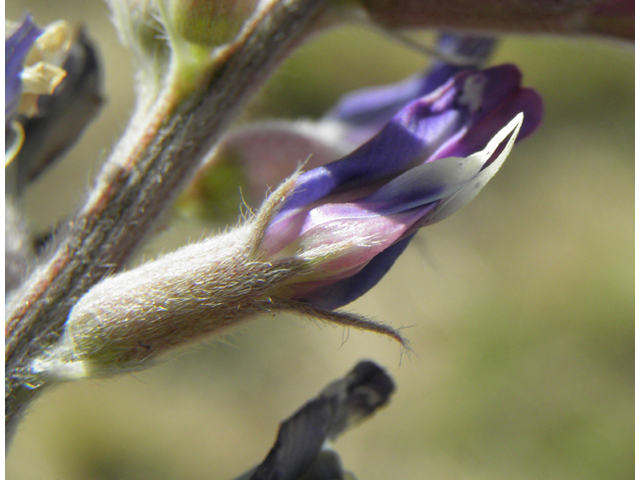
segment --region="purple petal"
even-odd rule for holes
[[[306,172],[300,177],[295,191],[289,198],[281,213],[309,204],[333,194],[356,189],[397,174],[429,158],[442,143],[464,127],[469,118],[469,106],[456,100],[460,93],[457,89],[459,84],[454,81],[450,81],[431,95],[411,103],[398,113],[383,129],[380,133],[351,154],[331,164]],[[472,72],[459,74],[465,77]]]
[[[285,121],[265,121],[242,127],[226,135],[220,148],[225,154],[239,161],[245,173],[248,185],[248,191],[243,193],[249,196],[250,203],[259,205],[269,189],[278,185],[304,162],[305,169],[312,169],[331,162],[345,155],[353,149],[342,140],[343,125],[300,121],[295,122]]]
[[[353,127],[365,127],[373,134],[392,118],[403,107],[411,101],[429,94],[445,83],[456,74],[461,71],[473,67],[478,67],[488,59],[496,43],[496,38],[443,33],[438,40],[438,50],[445,55],[449,54],[464,57],[468,62],[464,65],[451,65],[438,60],[424,73],[391,85],[380,87],[367,88],[343,96],[332,110],[325,115],[325,119],[339,120],[348,124]]]
[[[394,84],[380,87],[365,88],[343,96],[334,108],[327,113],[324,118],[342,121],[352,126],[363,126],[379,128],[392,118],[402,107],[411,101],[424,95],[432,90],[425,91],[425,85],[428,81],[428,74],[423,73]]]
[[[482,102],[470,122],[471,127],[461,135],[450,138],[437,152],[434,158],[442,158],[451,156],[460,157],[465,157],[484,148],[488,139],[493,137],[499,130],[519,113],[524,112],[524,122],[517,140],[521,140],[531,134],[541,123],[543,112],[543,103],[541,98],[534,90],[520,87],[521,73],[515,65],[502,65],[484,70],[477,75],[481,75],[484,82]],[[457,81],[461,82],[468,81],[459,76]]]
[[[358,273],[348,278],[318,288],[304,295],[301,300],[311,302],[317,307],[331,310],[339,308],[357,299],[376,285],[389,270],[399,256],[403,252],[414,235],[414,233],[391,246],[377,255]]]
[[[301,211],[297,214],[301,227],[297,234],[301,238],[308,236],[314,239],[309,243],[318,242],[315,229],[319,226],[327,229],[326,238],[318,241],[332,243],[332,224],[343,222],[358,222],[358,229],[376,230],[370,224],[384,224],[384,219],[398,218],[395,227],[402,225],[400,229],[381,229],[386,235],[385,242],[369,249],[358,257],[349,253],[349,259],[336,262],[343,270],[336,269],[336,275],[329,275],[316,284],[303,283],[299,290],[300,298],[322,308],[337,308],[357,298],[375,285],[391,266],[406,245],[407,240],[420,226],[436,222],[446,217],[468,203],[496,172],[508,154],[517,137],[524,116],[520,113],[490,139],[484,149],[466,158],[445,158],[417,166],[389,182],[374,193],[352,204],[337,204],[321,205],[308,212]],[[333,265],[324,265],[323,270],[332,271]],[[495,151],[500,151],[497,159],[491,162]]]
[[[408,243],[408,239],[419,227],[439,221],[468,203],[497,171],[516,140],[529,134],[539,125],[542,114],[542,101],[535,91],[520,87],[521,75],[515,66],[506,65],[481,71],[465,70],[460,72],[431,94],[410,103],[394,116],[375,137],[342,159],[304,173],[298,177],[294,191],[269,226],[261,246],[271,255],[296,255],[300,252],[336,252],[323,258],[314,272],[292,285],[291,296],[324,308],[337,308],[357,298],[378,282]]]
[[[297,211],[270,224],[261,243],[261,250],[270,255],[286,255],[323,246],[340,244],[346,242],[351,244],[348,254],[349,260],[339,258],[336,263],[340,272],[357,264],[363,265],[378,253],[403,237],[413,225],[426,215],[436,204],[431,204],[412,209],[406,209],[393,215],[380,215],[375,208],[357,203],[330,203],[319,205],[312,209]],[[329,265],[333,262],[326,262],[324,268]],[[285,248],[286,252],[279,253]]]
[[[310,130],[308,122],[267,122],[239,130],[226,138],[223,146],[246,161],[251,192],[257,193],[250,197],[253,201],[262,199],[267,185],[273,185],[286,176],[302,160],[311,155],[307,168],[325,164],[341,150],[351,150],[361,145],[360,149],[338,163],[324,169],[316,169],[300,178],[296,192],[290,197],[283,213],[345,190],[353,192],[362,186],[384,179],[425,161],[448,139],[464,133],[464,124],[470,119],[467,105],[456,100],[460,83],[454,83],[451,76],[466,68],[468,74],[487,59],[496,42],[494,38],[442,33],[439,40],[439,49],[444,53],[466,58],[472,67],[452,66],[437,60],[428,74],[418,76],[391,86],[364,90],[344,98],[342,102]],[[393,116],[402,107],[441,86],[441,90],[430,99],[424,97],[425,105],[417,104]],[[372,136],[389,120],[384,136],[371,140]],[[372,142],[362,146],[368,139]],[[271,152],[280,152],[275,157]]]
[[[440,60],[434,62],[423,86],[423,90],[419,96],[425,95],[433,91],[461,71],[478,68],[487,61],[498,41],[493,37],[481,37],[455,34],[453,33],[444,33],[439,36],[438,45],[439,51],[446,55],[449,54],[465,58],[466,61],[464,65],[452,65]]]
[[[350,155],[328,165],[314,169],[301,175],[295,190],[282,210],[281,215],[289,211],[345,191],[352,191],[398,174],[418,164],[450,156],[465,157],[484,148],[488,139],[492,137],[519,112],[525,112],[525,121],[519,139],[529,134],[539,125],[542,115],[542,101],[534,90],[520,88],[521,75],[518,69],[510,64],[477,72],[464,70],[432,94],[411,103],[402,110],[385,126],[381,132]]]
[[[7,125],[15,116],[19,102],[22,88],[21,75],[25,59],[35,41],[43,31],[34,23],[31,15],[27,15],[20,25],[5,41],[5,125]]]

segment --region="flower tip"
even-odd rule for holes
[[[466,161],[474,163],[478,166],[479,172],[457,192],[443,200],[438,206],[428,213],[420,223],[420,227],[438,222],[459,210],[472,200],[496,173],[505,161],[515,142],[524,120],[524,113],[520,112],[492,138],[483,150],[467,157]]]
[[[498,133],[489,143],[490,146],[494,142],[501,143],[507,136],[513,132],[512,142],[514,142],[524,121],[524,112],[519,112],[506,126],[501,129]]]
[[[522,123],[517,139],[518,142],[526,138],[535,132],[542,122],[544,115],[544,102],[541,96],[534,89],[526,88],[521,90],[519,97],[519,104],[524,117]]]

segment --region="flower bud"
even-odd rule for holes
[[[102,377],[146,368],[177,347],[200,342],[213,335],[220,335],[259,312],[290,311],[343,325],[354,326],[386,334],[402,342],[402,338],[394,329],[351,314],[327,311],[294,301],[282,295],[290,278],[309,275],[320,262],[333,255],[334,244],[314,249],[283,259],[270,258],[258,247],[264,236],[266,227],[295,184],[295,175],[269,197],[256,217],[244,225],[226,233],[186,247],[129,271],[106,278],[87,292],[71,310],[63,334],[58,343],[33,362],[31,368],[33,374],[61,381],[90,377]]]
[[[178,96],[190,94],[202,75],[212,63],[215,56],[211,54],[215,49],[231,41],[239,32],[242,26],[254,10],[258,0],[107,0],[113,12],[114,21],[124,44],[132,50],[138,61],[140,71],[143,76],[138,88],[144,89],[144,94],[152,97],[164,86],[171,85],[172,95]]]

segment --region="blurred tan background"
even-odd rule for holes
[[[273,316],[251,322],[229,338],[188,351],[176,359],[145,372],[104,381],[85,381],[63,385],[41,396],[22,424],[7,457],[6,477],[15,480],[230,479],[262,460],[273,442],[278,423],[331,380],[346,373],[360,358],[371,358],[387,368],[399,387],[389,407],[337,442],[345,465],[361,480],[388,479],[581,479],[631,479],[633,474],[634,272],[634,60],[631,50],[589,40],[529,37],[505,39],[492,63],[517,62],[524,74],[524,84],[537,88],[546,100],[546,117],[539,132],[515,149],[503,168],[473,203],[448,220],[424,230],[380,285],[347,308],[405,329],[414,353],[404,356],[396,344],[373,334],[320,325],[295,317]],[[6,16],[16,19],[28,8],[42,25],[59,18],[85,23],[91,36],[99,42],[105,66],[107,105],[70,156],[29,191],[25,203],[36,232],[67,216],[84,195],[100,163],[122,129],[133,103],[131,62],[128,52],[119,44],[104,2],[7,1]],[[346,90],[395,81],[424,68],[426,58],[371,30],[346,28],[331,32],[303,48],[283,66],[249,109],[246,118],[271,116],[318,117]],[[169,225],[141,254],[149,256],[204,235],[212,227],[182,218]]]

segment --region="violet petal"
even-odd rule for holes
[[[359,272],[354,276],[317,288],[300,299],[312,303],[317,307],[331,310],[339,308],[357,299],[377,284],[393,265],[415,234],[414,233],[391,246],[377,255]]]
[[[380,87],[366,88],[353,92],[342,97],[334,108],[325,115],[325,119],[339,120],[355,127],[366,127],[379,129],[387,122],[404,106],[411,101],[424,96],[430,93],[442,85],[461,70],[479,66],[485,62],[490,55],[497,41],[492,37],[483,37],[457,34],[453,33],[442,33],[438,39],[438,50],[445,55],[449,54],[464,57],[469,62],[464,65],[451,65],[439,60],[435,61],[426,72],[394,84]]]
[[[541,97],[532,89],[520,87],[521,73],[515,65],[502,65],[484,70],[477,75],[482,75],[483,85],[482,101],[470,122],[470,128],[459,137],[452,137],[441,146],[434,158],[454,157],[466,157],[484,148],[488,138],[492,138],[499,129],[506,124],[520,112],[524,112],[524,121],[517,140],[521,140],[531,134],[539,125],[542,119],[543,111],[543,103]],[[457,76],[458,90],[463,90],[463,83],[474,77]]]
[[[31,15],[26,15],[23,21],[16,30],[5,41],[5,126],[15,117],[22,89],[21,73],[23,68],[23,64],[34,42],[43,31],[35,24]]]
[[[534,91],[520,87],[521,75],[518,69],[510,64],[479,71],[464,71],[427,97],[412,102],[403,109],[373,138],[351,154],[340,160],[304,173],[300,178],[296,189],[287,201],[281,213],[312,203],[328,196],[348,190],[353,190],[400,173],[418,164],[445,157],[465,157],[484,148],[488,138],[492,138],[498,130],[520,112],[526,112],[522,137],[532,132],[540,123],[542,112],[542,101]]]
[[[469,116],[466,105],[458,105],[452,109],[458,93],[455,89],[457,84],[450,82],[430,96],[414,101],[402,110],[384,127],[380,133],[349,155],[340,160],[304,173],[300,177],[296,188],[283,207],[283,212],[312,203],[329,195],[355,189],[397,174],[426,159],[445,141],[464,126]]]

